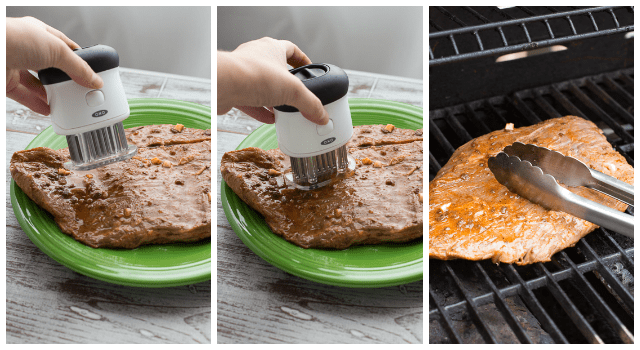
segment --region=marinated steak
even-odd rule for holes
[[[62,165],[69,160],[68,149],[55,150],[41,147],[17,152],[12,156],[10,170],[13,178],[21,189],[41,207],[51,213],[62,231],[83,243],[95,248],[135,248],[141,245],[177,242],[191,242],[211,237],[211,196],[210,192],[211,174],[211,148],[210,137],[204,134],[208,131],[186,128],[175,134],[170,131],[175,125],[152,125],[126,130],[129,142],[139,146],[138,154],[128,161],[114,163],[89,171],[68,171]]]
[[[459,258],[473,260],[490,259],[494,262],[515,263],[519,265],[549,261],[554,253],[576,244],[578,240],[597,228],[594,224],[562,212],[547,210],[511,192],[497,181],[487,166],[488,158],[500,152],[505,147],[517,141],[545,147],[581,160],[589,167],[633,185],[634,170],[619,153],[614,150],[598,127],[591,122],[575,116],[567,116],[562,118],[551,119],[529,127],[499,130],[477,138],[458,148],[447,163],[429,184],[429,257],[445,260]],[[621,211],[625,210],[627,205],[603,194],[583,187],[567,188],[579,195]]]
[[[274,233],[303,248],[328,248],[345,249],[352,245],[375,244],[386,242],[406,242],[423,236],[423,226],[422,184],[423,178],[422,156],[423,150],[422,131],[396,129],[390,132],[382,131],[383,125],[355,127],[354,136],[347,145],[350,155],[356,159],[357,166],[354,174],[332,184],[313,191],[302,191],[285,182],[284,173],[290,166],[288,158],[279,149],[267,150],[250,148],[224,153],[221,162],[221,172],[225,181],[238,196],[255,210],[263,215],[267,224]]]
[[[180,124],[176,125],[167,125],[147,126],[135,127],[126,130],[127,139],[130,144],[134,144],[140,147],[150,147],[162,145],[185,144],[206,141],[211,139],[211,129],[204,130],[200,129],[186,128]]]

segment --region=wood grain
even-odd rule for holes
[[[9,187],[11,180],[8,168],[11,156],[14,152],[25,148],[36,135],[50,125],[50,118],[34,113],[10,99],[6,99],[7,150],[6,185],[6,240],[7,244],[6,273],[6,342],[13,343],[211,343],[211,281],[186,286],[156,289],[119,286],[90,278],[77,273],[56,262],[41,251],[29,240],[17,222],[10,202]],[[122,69],[121,76],[127,98],[173,98],[211,106],[211,83],[203,80],[130,69]]]
[[[263,260],[246,247],[233,231],[224,214],[218,192],[216,245],[217,253],[217,343],[325,343],[410,344],[423,343],[423,281],[392,287],[372,289],[334,287],[306,280],[282,271]],[[350,81],[348,97],[381,98],[422,106],[423,87],[420,81],[347,71]],[[233,108],[228,114],[217,117],[217,164],[219,169],[221,156],[226,152],[234,149],[245,137],[262,124]],[[220,188],[221,177],[218,170],[216,190]]]

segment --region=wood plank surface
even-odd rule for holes
[[[35,113],[7,98],[6,125],[7,129],[6,206],[7,277],[6,282],[6,343],[159,343],[211,343],[211,281],[186,286],[156,289],[119,286],[87,277],[70,270],[47,256],[30,241],[18,223],[10,202],[9,187],[11,180],[8,168],[11,156],[14,152],[25,148],[36,135],[50,125],[50,118]],[[211,82],[206,80],[124,68],[120,71],[127,98],[172,98],[211,106]]]
[[[423,343],[423,281],[392,287],[372,289],[335,287],[306,280],[287,273],[267,263],[247,248],[235,234],[227,220],[221,206],[219,193],[221,178],[218,170],[216,187],[218,191],[217,220],[217,343],[381,343],[408,344]],[[423,88],[421,81],[352,71],[347,71],[350,81],[348,97],[387,99],[422,106]],[[233,108],[228,114],[217,117],[217,165],[225,152],[235,149],[244,138],[262,124]]]

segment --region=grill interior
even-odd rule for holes
[[[442,261],[433,259],[429,263],[429,343],[633,343],[634,240],[604,229],[598,229],[584,238],[574,247],[566,249],[554,255],[551,262],[520,266],[506,264],[496,265],[488,261],[475,262],[462,260]],[[474,138],[504,127],[506,123],[514,123],[516,127],[528,126],[547,119],[569,115],[576,115],[592,121],[602,129],[610,143],[625,157],[629,164],[634,165],[633,120],[633,67],[615,71],[552,84],[430,111],[429,120],[429,176],[431,180],[450,157],[455,149]],[[633,215],[633,207],[627,211]]]
[[[429,16],[429,42],[430,66],[497,54],[503,54],[567,43],[578,40],[633,30],[633,6],[573,7],[553,7],[549,6],[529,7],[520,6],[503,9],[496,7],[453,7],[431,6]]]

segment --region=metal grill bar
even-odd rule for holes
[[[523,288],[520,289],[521,293],[520,294],[526,304],[532,311],[536,317],[550,334],[556,343],[568,343],[568,341],[534,295],[532,288],[527,288],[527,284],[517,272],[513,266],[510,265],[505,268],[505,271],[512,283],[516,283]]]
[[[599,87],[591,80],[587,80],[586,85],[589,90],[600,97],[600,99],[614,110],[616,114],[626,120],[627,122],[631,123],[635,122],[633,116],[625,109],[618,104],[612,97]]]
[[[618,84],[613,80],[607,76],[605,76],[603,80],[609,89],[610,89],[623,98],[628,105],[633,106],[633,103],[634,99],[632,95],[625,90]]]
[[[553,118],[562,117],[562,115],[546,101],[540,92],[541,91],[536,91],[534,100],[538,106],[542,108],[543,110]]]
[[[581,34],[577,34],[572,37],[566,37],[537,41],[533,43],[523,23],[523,27],[527,36],[527,43],[514,45],[508,47],[498,48],[476,52],[461,54],[455,44],[453,35],[448,36],[453,43],[457,55],[445,58],[437,58],[429,61],[429,66],[435,66],[455,61],[460,61],[473,58],[493,55],[504,54],[546,47],[570,42],[581,39],[585,39],[614,34],[620,32],[626,32],[633,31],[633,26],[627,26],[623,28],[603,30],[597,32]]]
[[[455,150],[453,146],[450,144],[448,140],[436,125],[430,117],[429,124],[429,132],[434,134],[432,135],[437,139],[438,143],[444,147],[448,155],[449,155],[453,154]]]
[[[572,103],[558,90],[556,86],[552,86],[551,88],[552,96],[557,99],[556,100],[560,102],[562,106],[566,109],[572,114],[580,117],[586,119],[588,119],[580,109],[579,109]]]
[[[543,264],[538,264],[539,267],[550,282],[547,286],[548,289],[559,302],[561,306],[569,316],[573,322],[584,336],[592,343],[602,344],[603,342],[578,309],[565,292],[554,279],[552,279],[549,272]]]
[[[474,125],[480,126],[482,130],[481,131],[486,134],[491,132],[491,130],[477,115],[470,106],[469,104],[465,104],[465,112],[466,110],[468,116],[471,116],[474,122]]]
[[[611,14],[612,18],[613,19],[616,26],[616,28],[620,28],[620,25],[617,18],[614,13],[612,9],[610,9],[607,11]]]
[[[485,23],[490,23],[490,21],[485,17],[467,5],[466,7],[462,7],[466,10],[479,19]],[[502,41],[504,46],[508,46],[508,43],[504,34],[502,27],[497,27],[496,29],[499,33],[501,36]],[[482,46],[481,39],[478,31],[474,31],[474,35],[475,35],[478,41],[481,46],[481,51],[484,50]]]
[[[574,272],[572,280],[581,288],[579,289],[586,298],[600,313],[617,332],[624,343],[633,343],[633,336],[625,326],[621,323],[619,319],[607,305],[601,297],[597,293],[592,286],[577,269],[575,264],[567,256],[566,252],[563,251],[558,254],[563,257],[569,264],[573,272]],[[601,268],[596,271],[605,271],[605,269]],[[540,266],[544,269],[544,265],[537,265]]]
[[[578,245],[585,256],[590,259],[596,260],[600,268],[597,270],[612,288],[616,293],[622,302],[624,306],[628,308],[633,307],[633,297],[626,288],[625,289],[621,282],[613,276],[609,268],[603,263],[601,259],[598,255],[588,243],[584,240],[579,240]]]
[[[502,298],[519,295],[526,290],[532,291],[539,288],[544,287],[548,284],[549,279],[545,276],[538,277],[525,281],[519,282],[521,279],[512,265],[505,265],[503,270],[508,276],[512,283],[521,285],[513,285],[497,290]],[[598,270],[598,261],[587,261],[577,265],[578,270],[581,274]],[[573,273],[572,269],[567,267],[555,272],[551,273],[551,278],[556,281],[569,279]],[[494,297],[493,293],[486,293],[472,298],[474,305],[483,305],[492,302]],[[612,264],[623,260],[623,253],[617,252],[601,258],[603,264]],[[467,307],[467,300],[444,306],[443,309],[447,312],[452,312],[458,309]],[[513,269],[515,275],[511,274],[509,269]],[[633,252],[635,248],[630,248],[628,251]],[[437,311],[430,309],[430,314]],[[478,262],[469,262],[472,264],[478,264]],[[431,263],[439,263],[436,261],[431,261]],[[443,264],[447,261],[442,261]]]
[[[633,79],[631,78],[626,74],[622,73],[620,76],[621,79],[625,81],[625,83],[631,85],[629,86],[633,86]]]
[[[485,341],[496,344],[497,340],[491,331],[487,327],[485,323],[480,318],[477,307],[473,302],[469,295],[464,289],[461,282],[449,264],[445,260],[444,265],[447,270],[449,274],[455,282],[456,286],[464,298],[467,303],[468,309],[471,313],[472,317],[477,321],[476,326],[480,331],[480,333],[485,340]]]
[[[454,15],[452,14],[443,7],[441,6],[437,6],[436,9],[437,9],[444,14],[450,19],[454,21],[456,23],[463,27],[464,27],[468,26],[462,21]]]
[[[588,12],[588,14],[592,22],[594,29],[597,33],[598,30],[598,27],[596,22],[593,16],[592,12]]]
[[[431,152],[429,152],[429,165],[430,167],[434,167],[436,170],[436,171],[440,169],[441,167],[440,165]]]
[[[573,35],[577,35],[577,32],[572,20],[571,21],[571,17],[567,15],[566,17],[565,17],[570,25]]]
[[[437,310],[442,317],[443,320],[445,324],[445,327],[449,334],[452,336],[456,343],[460,344],[462,341],[458,334],[455,331],[452,325],[452,322],[450,318],[439,303],[436,302],[432,292],[429,289],[429,294],[430,298],[436,306]]]
[[[522,100],[519,93],[516,93],[513,100],[509,101],[520,111],[530,124],[534,124],[538,123],[542,121],[537,115],[536,113],[532,111],[530,107]]]
[[[449,40],[450,40],[452,44],[456,55],[459,55],[460,53],[457,46],[454,38],[453,35],[449,35]]]
[[[435,23],[430,19],[429,20],[429,24],[435,28],[436,30],[440,31],[443,29]]]
[[[498,119],[501,123],[506,124],[507,122],[505,118],[501,115],[491,103],[490,103],[488,99],[485,103],[485,107],[491,112],[494,117]]]
[[[582,39],[595,37],[634,30],[633,24],[621,26],[613,11],[614,9],[625,8],[618,6],[606,6],[563,12],[556,12],[549,14],[535,16],[534,12],[525,7],[517,7],[532,17],[525,18],[511,19],[498,22],[492,22],[470,7],[464,7],[466,11],[470,12],[477,18],[484,22],[484,24],[469,26],[457,17],[442,7],[436,8],[462,28],[443,30],[434,25],[437,31],[429,34],[429,40],[447,37],[452,42],[455,54],[451,56],[435,57],[430,45],[430,58],[429,65],[434,66],[456,61],[460,61],[472,58],[492,55],[503,54],[555,45]],[[473,34],[480,50],[461,54],[455,42],[454,35]],[[489,29],[496,29],[500,33],[504,47],[485,49],[480,32]],[[526,38],[526,43],[509,46],[502,28],[510,26],[520,26]],[[588,15],[595,32],[580,33],[579,35],[570,16]],[[549,19],[565,18],[571,27],[572,35],[559,37],[555,34]],[[548,38],[533,42],[526,23],[541,22],[546,26]],[[600,30],[593,13],[607,12],[611,15],[615,24],[615,28]],[[496,10],[508,18],[514,18],[500,10]],[[629,10],[633,12],[633,6]]]
[[[605,11],[611,9],[624,8],[620,6],[607,6],[603,7],[581,9],[567,12],[536,16],[532,17],[515,19],[499,22],[494,22],[482,25],[466,26],[463,23],[455,22],[464,27],[440,32],[428,34],[430,39],[442,37],[452,34],[472,33],[474,31],[478,31],[514,25],[519,25],[533,22],[537,22],[545,20],[584,14],[590,14]]]
[[[446,121],[453,128],[457,135],[459,137],[466,141],[471,140],[472,138],[465,128],[462,125],[458,120],[457,118],[447,118]]]
[[[632,260],[627,253],[615,240],[611,235],[608,230],[604,228],[600,228],[600,229],[604,234],[607,238],[610,243],[619,251],[621,255],[624,259],[626,264],[632,266],[634,265]]]
[[[588,107],[602,120],[610,127],[616,132],[616,134],[626,141],[633,143],[634,138],[625,131],[621,125],[614,121],[612,117],[605,112],[592,100],[585,94],[572,82],[569,86],[570,91],[584,104]]]
[[[493,293],[494,298],[494,302],[498,308],[499,308],[503,315],[506,315],[505,319],[509,325],[516,335],[521,344],[522,343],[531,344],[532,342],[530,338],[526,333],[522,327],[509,307],[505,304],[504,300],[500,297],[497,288],[485,270],[480,264],[476,264],[476,266],[480,271],[484,277],[485,281],[490,287]]]

